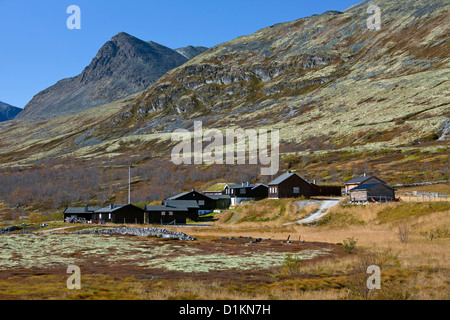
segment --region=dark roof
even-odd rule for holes
[[[288,172],[281,175],[269,183],[268,185],[277,185],[281,183],[287,179],[293,176],[294,175],[296,175],[303,180],[305,180],[299,176],[299,175],[294,172]]]
[[[111,213],[124,207],[128,206],[132,206],[138,209],[140,208],[133,206],[135,205],[127,204],[112,204],[95,211],[97,213]]]
[[[176,195],[172,196],[166,199],[169,200],[176,200],[178,198],[188,194],[193,191],[188,191],[190,192],[183,192]]]
[[[388,188],[394,190],[394,189],[388,186],[383,183],[379,182],[375,182],[377,183],[365,183],[358,186],[349,190],[350,192],[353,191],[363,190],[367,190],[375,186],[380,184],[383,185]]]
[[[64,210],[64,213],[69,214],[77,214],[88,213],[92,213],[100,209],[100,207],[69,207]]]
[[[232,198],[228,195],[209,195],[209,199],[210,198],[214,200],[229,199],[230,199]]]
[[[235,184],[231,186],[230,184],[229,187],[231,189],[249,188],[252,188],[256,186],[254,185],[248,185],[244,184],[244,185]]]
[[[184,206],[188,208],[193,208],[198,209],[200,208],[197,201],[195,200],[173,200],[167,199],[169,200],[163,200],[163,204],[161,205],[169,204],[167,205],[180,206]]]
[[[181,205],[146,205],[145,207],[145,211],[151,212],[166,211],[182,212],[186,212],[188,211],[188,207]]]
[[[375,176],[367,176],[365,177],[356,177],[349,180],[344,183],[347,184],[361,184],[368,180],[372,178],[373,178],[380,180],[378,181],[385,182]]]
[[[178,200],[178,198],[180,198],[191,193],[197,193],[199,195],[203,196],[205,198],[209,198],[209,196],[202,194],[194,190],[191,191],[183,192],[176,195],[170,197],[165,200]]]
[[[261,183],[261,184],[254,185],[252,189],[252,190],[261,186],[263,186],[267,188],[268,188],[268,186],[264,184]]]

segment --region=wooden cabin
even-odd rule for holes
[[[268,197],[273,199],[286,198],[294,198],[303,196],[309,198],[312,194],[312,188],[310,183],[301,177],[297,174],[290,171],[281,175],[272,181],[268,185]]]
[[[363,177],[356,177],[349,180],[345,182],[344,186],[345,188],[345,194],[348,195],[350,190],[360,185],[367,183],[381,183],[386,184],[386,182],[375,176],[367,176],[365,173]]]
[[[187,217],[192,220],[194,221],[198,221],[199,215],[200,206],[198,204],[197,200],[163,200],[161,205],[168,205],[176,207],[185,207],[188,209],[188,213]]]
[[[374,183],[365,183],[358,186],[349,190],[350,196],[350,201],[355,202],[368,202],[366,201],[376,202],[391,201],[395,200],[395,190],[391,187],[383,183],[376,182]]]
[[[166,199],[164,200],[196,200],[198,204],[199,208],[199,214],[206,212],[210,212],[214,210],[215,208],[215,201],[206,195],[200,193],[192,189],[192,191],[186,192],[181,193]]]
[[[85,207],[67,207],[64,211],[63,213],[64,217],[64,221],[70,221],[76,218],[79,218],[84,219],[87,221],[96,221],[98,216],[94,213],[101,208],[99,207],[90,207],[86,205]]]
[[[185,205],[175,204],[167,204],[162,205],[145,205],[145,219],[146,223],[155,224],[160,224],[162,225],[167,224],[186,224],[187,217],[189,216],[189,209]]]
[[[130,223],[143,224],[144,222],[144,210],[131,204],[112,204],[105,207],[95,211],[98,220],[102,222],[108,222],[120,224]]]
[[[261,184],[253,185],[248,182],[246,183],[242,183],[242,185],[237,185],[229,186],[226,190],[227,195],[229,195],[231,199],[231,205],[236,205],[243,201],[248,200],[256,200],[263,199],[268,197],[268,186]]]

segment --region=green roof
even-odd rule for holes
[[[217,192],[221,191],[225,190],[224,189],[227,185],[227,183],[217,183],[215,184],[209,188],[203,191],[208,191],[212,192],[217,191]]]

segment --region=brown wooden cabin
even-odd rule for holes
[[[273,199],[286,198],[294,198],[303,196],[307,198],[313,195],[311,184],[297,174],[290,171],[281,175],[272,181],[268,185],[268,197]]]
[[[350,197],[350,201],[355,202],[368,202],[366,201],[376,202],[391,201],[395,200],[395,189],[383,183],[376,182],[374,183],[365,183],[358,186],[350,190],[349,189]]]
[[[306,180],[302,178],[297,174],[290,171],[286,173],[281,175],[274,180],[268,184],[268,197],[276,199],[281,198],[289,198],[304,197],[308,198],[312,196],[342,196],[342,190],[341,186],[318,185],[311,183]]]

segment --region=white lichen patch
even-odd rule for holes
[[[247,246],[240,254],[223,252],[220,248],[214,253],[206,253],[198,246],[179,243],[160,243],[144,237],[119,237],[107,235],[95,235],[89,234],[81,235],[71,234],[67,235],[55,234],[11,234],[0,236],[0,270],[7,270],[21,268],[50,268],[66,266],[73,264],[78,265],[86,263],[95,264],[101,263],[118,264],[130,264],[137,267],[152,268],[164,268],[168,270],[187,272],[207,272],[217,270],[248,270],[267,269],[283,265],[287,252],[253,251]],[[330,249],[324,248],[313,250],[304,250],[294,254],[299,258],[307,260],[330,254]]]
[[[221,253],[198,255],[180,256],[156,259],[140,264],[143,267],[152,268],[159,267],[163,267],[169,270],[191,273],[198,273],[214,271],[235,269],[240,270],[267,269],[283,265],[285,257],[287,252],[265,252],[263,253],[254,253],[250,255],[240,255]],[[326,248],[315,250],[305,250],[295,254],[295,256],[304,260],[309,260],[322,255],[330,254],[331,250]]]

